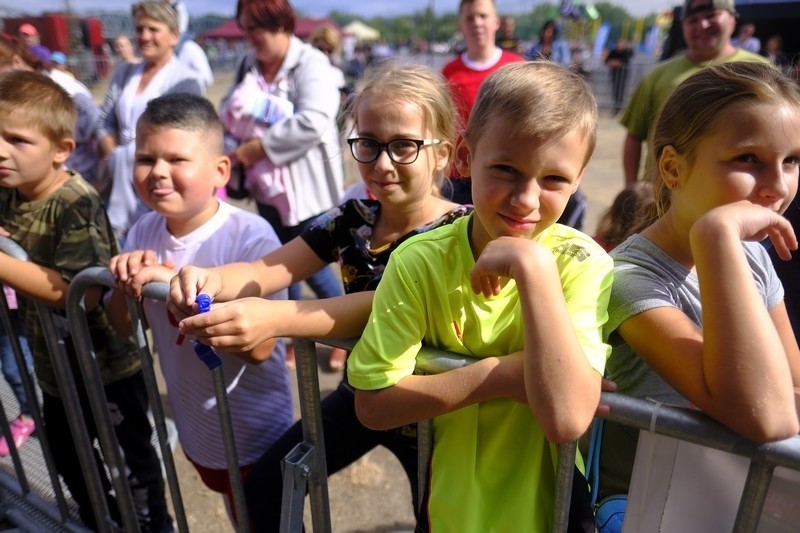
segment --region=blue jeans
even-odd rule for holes
[[[20,413],[27,416],[31,415],[27,397],[24,389],[20,371],[13,351],[11,339],[4,329],[2,323],[0,323],[0,362],[2,373],[17,399],[19,403]],[[12,333],[17,336],[28,370],[31,375],[33,365],[31,353],[23,330],[22,323],[17,310],[10,310],[10,314],[13,331]]]
[[[268,221],[275,231],[281,243],[285,244],[301,234],[314,220],[314,216],[294,226],[283,226],[279,212],[274,207],[257,202],[258,213]],[[343,285],[329,265],[322,269],[305,280],[318,298],[328,298],[344,295]],[[302,291],[299,283],[289,287],[287,297],[291,300],[302,300]]]

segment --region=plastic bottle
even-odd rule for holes
[[[211,370],[221,365],[222,361],[220,357],[212,347],[204,344],[198,340],[194,340],[194,350],[199,359]],[[207,294],[198,294],[196,300],[200,313],[211,311],[211,306],[212,298]]]

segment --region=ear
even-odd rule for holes
[[[467,140],[464,136],[463,132],[458,135],[455,152],[454,163],[456,169],[462,177],[471,177],[471,149]]]
[[[54,164],[60,166],[64,164],[75,148],[75,140],[71,138],[64,138],[54,144],[54,149],[55,151],[53,160]]]
[[[448,140],[435,146],[435,169],[437,173],[443,172],[447,167],[449,165],[454,148],[453,146]]]
[[[174,53],[174,49],[177,45],[180,39],[180,35],[174,33],[170,31],[170,39],[169,43],[172,48]]]
[[[680,188],[680,178],[683,172],[685,164],[685,158],[671,145],[666,145],[663,149],[658,161],[658,165],[659,175],[666,185],[668,189],[673,190]]]
[[[231,161],[229,157],[221,154],[215,161],[214,174],[214,184],[216,190],[226,186],[230,178],[231,165]]]

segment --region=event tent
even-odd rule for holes
[[[350,35],[354,37],[358,40],[369,41],[374,41],[380,39],[380,32],[376,29],[369,26],[359,20],[355,20],[342,28],[342,32],[346,35]]]

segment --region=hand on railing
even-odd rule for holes
[[[171,313],[179,320],[189,317],[194,316],[197,311],[195,304],[196,296],[201,293],[207,294],[215,299],[221,290],[223,282],[221,274],[214,270],[190,266],[184,266],[179,271],[169,282],[170,288],[167,302],[167,306]]]
[[[179,328],[182,333],[217,349],[228,352],[248,352],[267,340],[280,336],[276,328],[281,320],[281,312],[292,304],[287,301],[277,301],[254,297],[249,297],[228,302],[216,303],[208,313],[193,314],[179,321]]]
[[[617,384],[613,381],[602,377],[601,388],[601,392],[617,392]],[[610,413],[611,408],[608,404],[604,403],[601,396],[600,402],[598,405],[595,415],[601,417]]]
[[[144,285],[151,282],[168,282],[174,275],[174,261],[169,260],[159,264],[155,251],[150,250],[137,250],[116,255],[110,260],[109,269],[117,282],[117,287],[127,295],[139,299],[142,295],[142,290]]]

